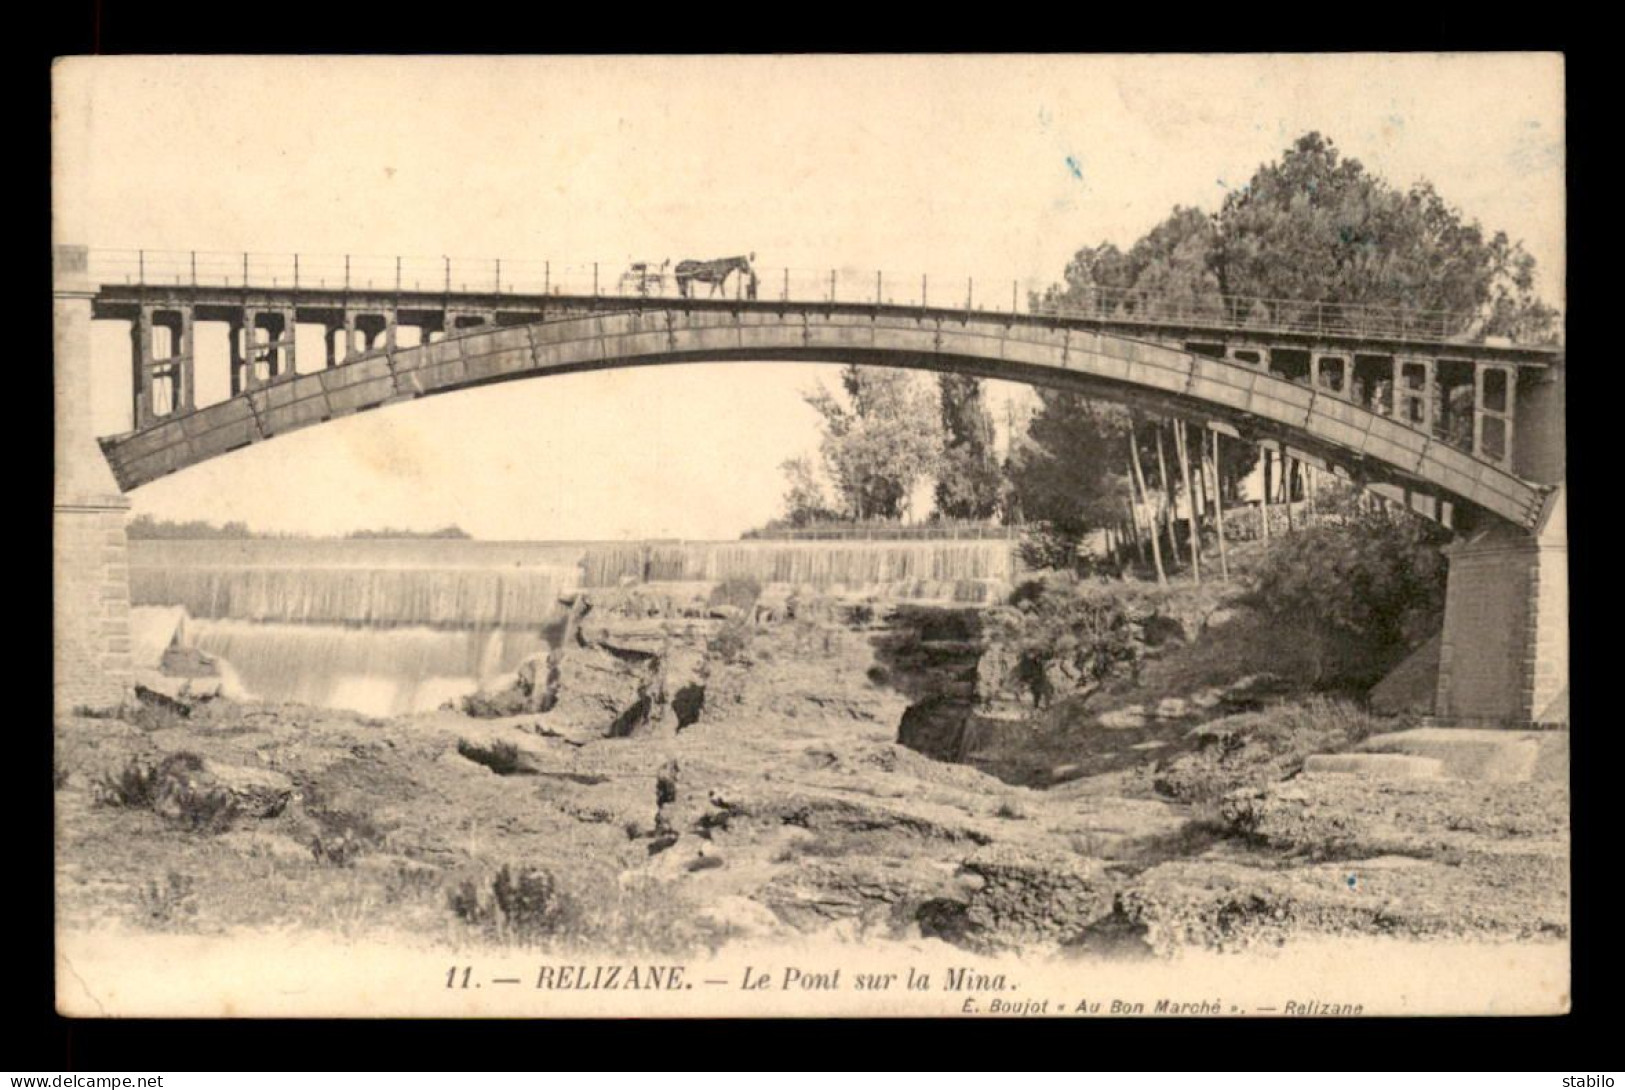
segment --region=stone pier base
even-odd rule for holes
[[[1567,541],[1562,490],[1554,497],[1540,531],[1530,536],[1509,529],[1494,531],[1448,548],[1449,574],[1435,713],[1441,724],[1472,727],[1564,727],[1568,725],[1569,639]]]
[[[53,511],[54,587],[54,710],[61,715],[79,708],[99,709],[116,706],[130,697],[132,682],[126,525],[130,502],[115,494],[76,502],[58,500]]]

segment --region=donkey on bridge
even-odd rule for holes
[[[680,295],[684,298],[691,297],[693,281],[711,284],[711,297],[725,292],[727,279],[737,271],[748,280],[755,279],[751,265],[755,258],[753,253],[749,255],[707,261],[683,260],[678,262],[674,270],[674,276]]]

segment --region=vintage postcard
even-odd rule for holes
[[[745,1017],[1280,1017],[1559,1014],[1570,1008],[1564,58],[1506,53],[1179,56],[68,57],[53,68],[56,997],[64,1015],[102,1016]]]

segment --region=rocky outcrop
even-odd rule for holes
[[[1116,884],[1100,861],[1069,853],[1001,845],[984,848],[966,859],[962,869],[981,883],[969,898],[964,914],[966,944],[991,949],[1014,949],[1036,944],[1064,945],[1077,941],[1091,925],[1112,912]]]
[[[669,735],[696,723],[703,712],[709,667],[706,642],[713,624],[703,618],[648,615],[649,601],[616,590],[612,597],[615,609],[597,608],[585,593],[570,597],[567,617],[552,631],[553,648],[527,659],[505,685],[463,699],[461,709],[472,717],[497,718],[534,714],[540,716],[537,732],[575,738]]]
[[[192,752],[179,752],[166,757],[152,772],[151,805],[154,812],[169,819],[192,822],[219,820],[223,825],[234,814],[262,820],[280,815],[291,799],[294,785],[289,777],[273,770],[227,764],[206,759]]]

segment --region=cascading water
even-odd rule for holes
[[[378,716],[430,711],[518,668],[524,659],[547,646],[539,631],[496,629],[441,630],[420,626],[377,628],[319,624],[306,625],[226,619],[192,621],[188,630],[196,648],[233,664],[243,687],[254,697],[347,709]]]
[[[175,625],[152,611],[156,628],[180,633],[182,642],[229,664],[251,697],[343,708],[381,716],[425,711],[505,677],[546,645],[543,633],[561,614],[560,595],[576,587],[613,587],[624,581],[706,584],[734,577],[894,599],[991,601],[1014,577],[1012,546],[1002,541],[764,541],[697,543],[519,543],[442,539],[244,540],[143,540],[130,543],[132,605],[184,609],[185,625]]]
[[[237,542],[147,541],[132,543],[131,587],[134,606],[169,608],[149,611],[161,626],[176,606],[184,610],[185,626],[170,625],[182,642],[230,664],[243,689],[253,698],[348,709],[379,716],[429,711],[511,673],[528,657],[546,648],[543,630],[561,611],[559,596],[577,584],[581,548],[458,541],[252,541]]]

